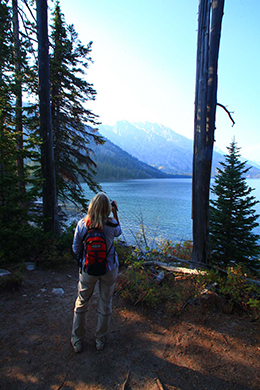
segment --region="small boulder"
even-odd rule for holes
[[[64,291],[62,288],[53,288],[52,293],[58,296],[60,296],[64,295],[65,292]]]

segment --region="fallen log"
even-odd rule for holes
[[[190,269],[183,267],[170,266],[165,263],[157,261],[147,261],[143,263],[143,265],[148,266],[156,266],[165,269],[166,271],[173,272],[188,274],[195,274],[193,275],[203,274],[206,272],[195,269]]]
[[[165,263],[157,261],[145,261],[143,265],[150,266],[154,265],[164,269],[170,272],[176,272],[188,274],[194,274],[196,275],[201,274],[205,274],[205,271],[198,270],[200,269],[209,270],[213,270],[221,273],[226,275],[229,273],[228,272],[220,268],[209,265],[205,265],[201,263],[175,258],[173,258],[175,262],[182,262],[188,264],[193,267],[197,265],[197,268],[188,268],[169,265],[168,263]],[[260,287],[260,282],[259,280],[251,279],[241,276],[241,278],[244,278],[247,284],[253,284],[259,287]]]
[[[217,267],[211,266],[213,265],[205,264],[203,263],[190,260],[186,260],[178,258],[174,256],[170,259],[172,263],[173,262],[188,264],[190,267],[198,269],[209,270],[215,270],[220,272],[227,273],[227,272]]]

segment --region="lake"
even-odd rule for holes
[[[107,182],[101,183],[103,189],[111,199],[117,201],[119,211],[118,213],[124,234],[124,238],[128,244],[134,243],[134,235],[139,231],[142,220],[144,225],[147,229],[146,234],[151,246],[156,239],[166,238],[178,243],[182,240],[192,240],[191,199],[192,201],[192,179],[149,179],[147,180],[129,180],[117,182]],[[260,200],[260,180],[254,179],[248,179],[248,185],[255,189],[251,194]],[[88,199],[92,198],[94,194],[83,184],[86,195]],[[260,206],[259,204],[254,207],[259,215],[260,213]],[[260,235],[260,228],[258,227],[254,231]]]

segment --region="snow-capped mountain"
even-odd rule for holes
[[[105,137],[133,156],[144,162],[157,168],[167,173],[176,174],[181,174],[192,175],[193,141],[179,134],[171,129],[160,124],[146,122],[144,123],[132,123],[125,121],[118,121],[115,126],[101,125],[99,128],[100,133]],[[224,157],[219,153],[215,152],[213,158],[213,170],[218,161]]]
[[[168,174],[181,175],[192,175],[193,148],[193,140],[187,138],[179,134],[171,129],[160,124],[146,122],[142,123],[131,123],[127,121],[119,121],[114,126],[104,125],[99,126],[100,133],[116,145],[141,161],[155,167]],[[213,154],[212,169],[212,177],[216,172],[216,168],[219,164],[219,162],[224,160],[223,152],[216,147]],[[249,172],[248,177],[260,177],[260,172],[256,163],[248,161],[248,165],[253,167]]]
[[[132,123],[125,121],[119,121],[115,126],[101,125],[99,128],[100,133],[114,143],[135,157],[148,164],[156,167],[168,173],[191,174],[192,170],[192,157],[193,141],[185,137],[162,125],[149,123],[150,122],[140,123]]]

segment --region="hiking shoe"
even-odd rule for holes
[[[97,339],[95,340],[96,346],[96,350],[98,351],[102,351],[104,349],[105,343],[105,339],[103,338],[99,339]]]
[[[75,353],[79,353],[81,352],[83,348],[83,344],[82,340],[78,340],[73,344],[72,345]]]

